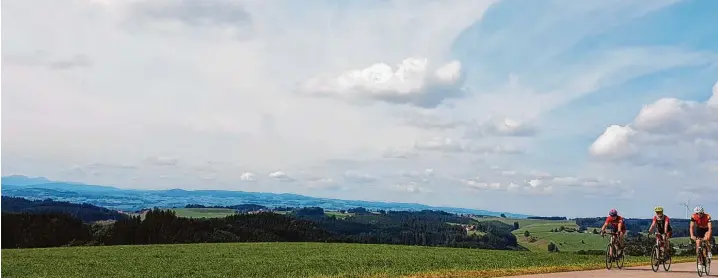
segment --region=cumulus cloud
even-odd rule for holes
[[[295,180],[286,173],[282,171],[277,171],[269,174],[268,177],[274,179],[284,182],[288,182],[293,181]]]
[[[464,93],[461,87],[463,80],[460,61],[453,61],[437,67],[432,67],[427,58],[407,58],[400,63],[394,71],[391,66],[384,63],[378,63],[361,70],[352,70],[336,76],[317,76],[303,83],[302,91],[307,94],[315,96],[330,97],[356,103],[366,103],[382,102],[394,104],[406,104],[424,108],[435,108],[447,99],[461,97]]]
[[[242,174],[240,178],[241,181],[254,182],[256,181],[256,176],[254,173],[250,172],[246,172]]]
[[[690,155],[694,160],[704,161],[718,159],[718,149],[714,147],[718,141],[718,82],[713,87],[713,95],[705,102],[700,102],[681,100],[674,98],[662,98],[651,104],[644,105],[632,122],[626,125],[611,125],[592,143],[588,150],[590,154],[598,158],[614,160],[620,159],[624,160],[629,159],[635,162],[656,164],[670,162],[680,155],[683,159]]]

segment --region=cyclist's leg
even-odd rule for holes
[[[695,238],[696,236],[696,243],[695,241],[696,247],[696,255],[700,254],[698,253],[700,249],[701,243],[702,238],[704,237],[705,233],[701,228],[697,228],[696,231]]]
[[[706,228],[706,232],[703,238],[704,243],[705,242],[706,249],[705,251],[707,257],[711,252],[712,248],[712,235],[709,233],[708,232]]]

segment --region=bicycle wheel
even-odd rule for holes
[[[613,259],[611,254],[613,254],[611,244],[608,244],[607,247],[606,251],[605,256],[606,269],[610,270],[612,267],[612,265]]]
[[[711,261],[711,259],[710,258],[706,258],[705,261],[706,261],[705,266],[705,271],[706,275],[710,275]]]
[[[625,251],[621,250],[621,254],[620,257],[618,257],[616,261],[616,265],[618,269],[622,269],[624,265],[625,254],[623,252]]]
[[[670,251],[669,251],[664,254],[664,256],[663,267],[665,271],[669,271],[671,267],[672,263],[672,256],[670,255]]]
[[[657,272],[659,268],[659,251],[658,246],[654,246],[654,247],[651,254],[651,267],[653,271],[653,272]]]
[[[696,268],[698,271],[698,277],[703,277],[703,263],[701,262],[702,260],[703,254],[703,250],[698,249],[698,256],[696,256]]]

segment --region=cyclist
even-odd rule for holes
[[[696,251],[697,253],[700,246],[701,240],[706,240],[708,244],[708,248],[707,252],[708,258],[711,258],[711,249],[712,227],[711,218],[710,214],[706,214],[702,206],[697,206],[694,210],[694,214],[692,214],[690,221],[690,235],[692,240],[696,241]],[[696,233],[694,233],[694,226],[696,229]]]
[[[663,207],[658,206],[654,208],[655,215],[656,214],[653,218],[653,222],[648,231],[650,233],[655,227],[658,235],[662,236],[665,243],[665,250],[670,250],[669,239],[672,235],[672,227],[670,223],[670,220],[668,216],[663,214]]]
[[[607,217],[605,222],[601,229],[601,233],[604,234],[607,227],[611,225],[612,232],[617,233],[619,240],[619,256],[623,256],[623,250],[625,246],[624,240],[624,236],[626,232],[626,226],[625,228],[624,218],[618,215],[617,209],[611,209],[609,212],[609,216]]]

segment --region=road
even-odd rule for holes
[[[571,277],[592,278],[604,277],[619,278],[632,278],[655,277],[673,277],[677,278],[688,277],[698,277],[695,263],[681,263],[679,264],[673,264],[669,272],[665,272],[661,267],[657,273],[653,272],[650,266],[626,267],[623,269],[619,270],[614,267],[611,271],[605,269],[599,270],[557,273],[515,276],[510,277],[517,278],[521,277],[528,278],[567,278]],[[714,263],[709,277],[718,277],[718,265]]]

